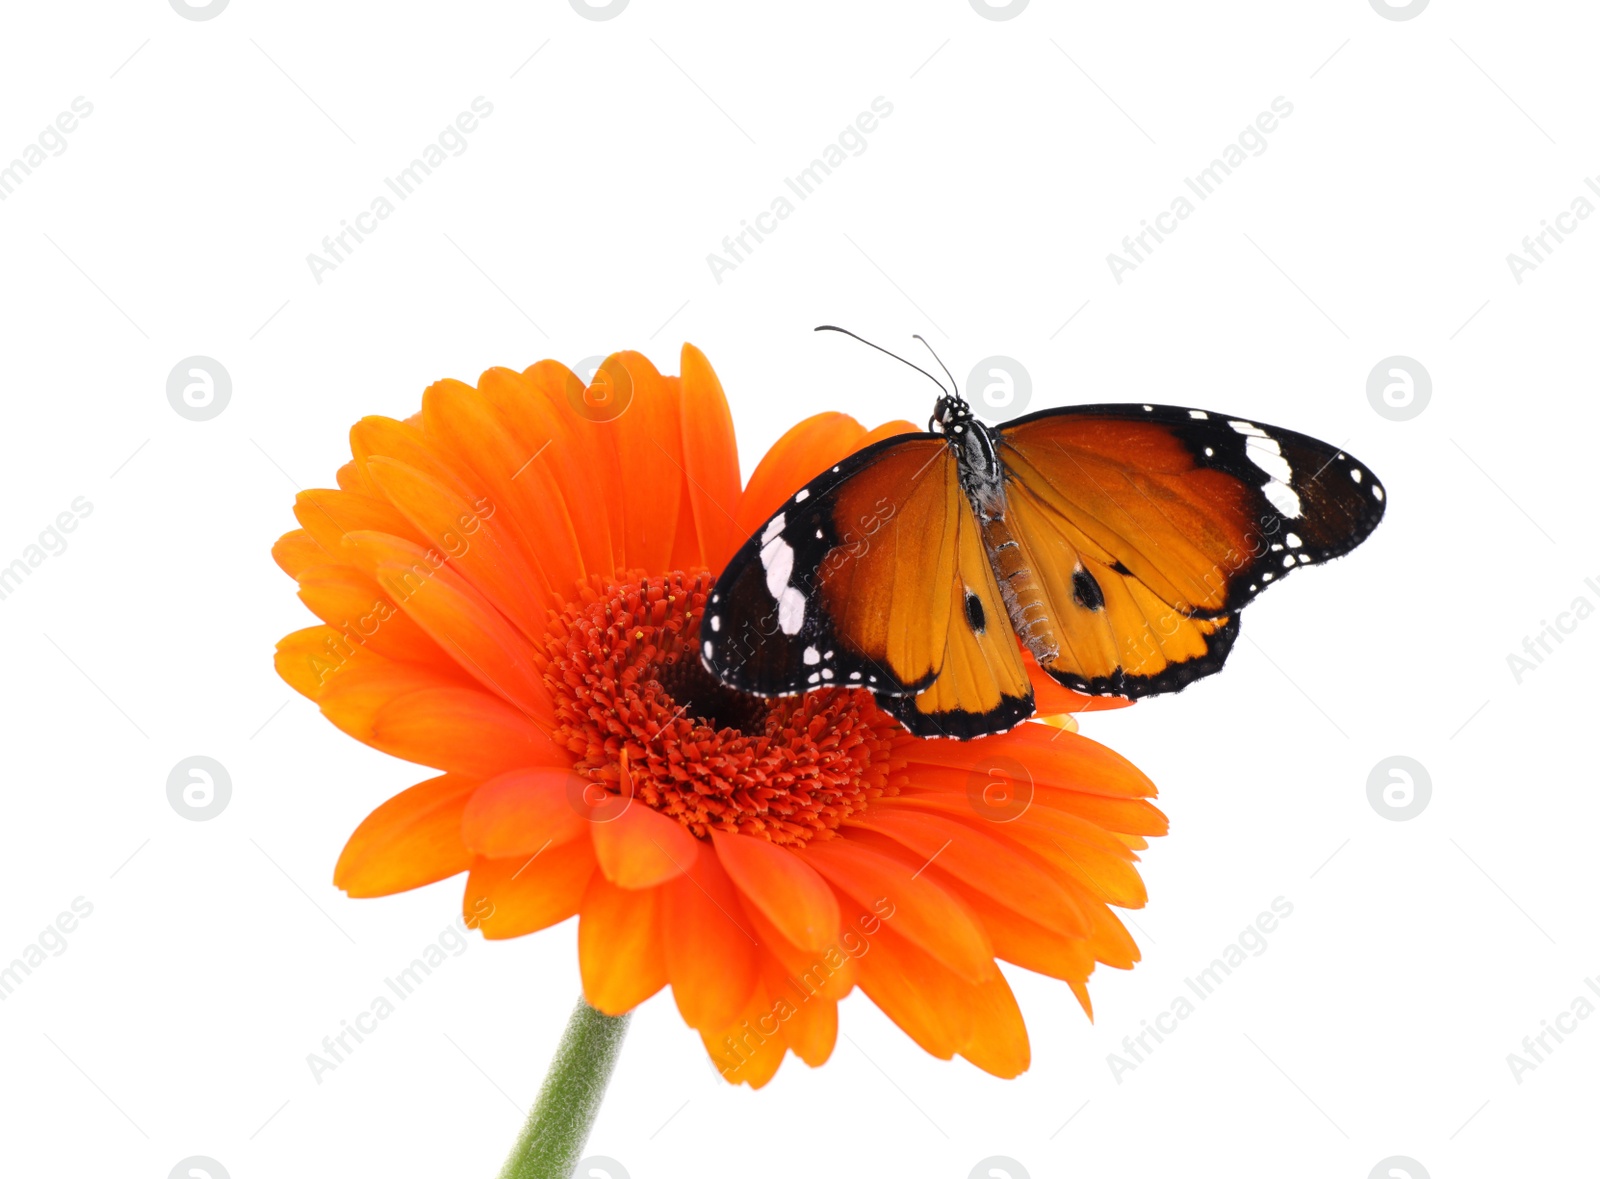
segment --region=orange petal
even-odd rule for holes
[[[591,1006],[609,1015],[622,1015],[659,991],[668,981],[661,926],[661,907],[658,890],[618,888],[599,873],[594,873],[582,899],[578,939],[579,959],[585,999]]]
[[[845,838],[811,842],[803,854],[807,862],[862,908],[875,911],[901,935],[966,980],[977,982],[994,975],[993,949],[982,928],[966,907],[923,875],[919,876],[915,857],[897,858],[863,845],[860,841]],[[885,915],[885,909],[892,911],[892,918]]]
[[[1006,837],[1030,849],[1069,880],[1088,890],[1088,894],[1121,907],[1141,908],[1147,898],[1145,887],[1131,861],[1135,854],[1114,835],[1079,817],[1035,802],[1010,822],[993,824],[1003,829]],[[918,792],[879,801],[886,808],[906,808],[947,814],[963,819],[972,813],[967,799],[947,793]]]
[[[408,545],[412,561],[421,559],[427,569],[447,563],[528,635],[542,634],[546,621],[546,609],[553,601],[549,583],[542,570],[524,553],[509,525],[510,513],[486,497],[467,500],[423,471],[387,457],[375,456],[367,463],[367,471],[428,541],[428,546]],[[353,532],[345,541],[347,547],[357,537],[369,534]]]
[[[839,907],[831,887],[796,854],[759,836],[729,835],[714,832],[711,839],[722,865],[746,899],[762,912],[791,944],[803,950],[820,951],[834,944],[839,936]]]
[[[736,514],[741,496],[740,474],[733,421],[721,384],[704,354],[693,345],[684,343],[680,357],[680,396],[684,467],[702,562],[713,570],[720,570],[744,536],[737,534]]]
[[[973,825],[944,815],[889,805],[874,806],[848,820],[851,825],[879,832],[907,848],[936,871],[953,877],[1062,935],[1081,937],[1089,933],[1087,920],[1048,869],[998,831],[977,830]]]
[[[371,476],[370,461],[375,457],[384,457],[417,470],[447,489],[458,498],[470,502],[481,493],[426,437],[421,427],[421,416],[420,412],[402,422],[375,414],[364,417],[350,429],[350,444],[359,474],[367,485],[382,488]]]
[[[754,1090],[763,1087],[775,1074],[786,1053],[787,1041],[784,1028],[764,987],[758,984],[753,989],[741,1013],[726,1026],[715,1030],[701,1030],[702,1041],[714,1065],[725,1080],[734,1084],[749,1083]]]
[[[1088,794],[1046,785],[1035,785],[1035,801],[1052,808],[1067,811],[1114,833],[1127,844],[1123,836],[1164,835],[1168,832],[1168,820],[1162,811],[1144,799],[1109,798],[1102,795]]]
[[[860,450],[888,438],[903,434],[925,432],[909,420],[900,419],[887,422],[867,432],[860,440],[854,449]]]
[[[337,559],[329,553],[304,529],[295,529],[283,535],[273,546],[272,553],[275,563],[292,577],[298,577],[302,570]]]
[[[486,938],[499,939],[521,936],[551,926],[575,915],[596,866],[589,842],[581,839],[552,846],[538,856],[501,859],[474,858],[464,895],[462,908],[470,924],[478,925]]]
[[[635,800],[625,807],[617,817],[608,821],[596,821],[590,824],[596,858],[607,879],[622,888],[635,889],[651,888],[681,875],[700,853],[699,842],[681,823]]]
[[[333,883],[352,897],[377,897],[420,887],[470,869],[472,858],[461,839],[461,814],[477,785],[474,779],[448,774],[414,785],[383,803],[364,819],[347,841],[334,870]]]
[[[784,1034],[793,1052],[810,1067],[818,1067],[830,1057],[836,1042],[838,1024],[836,1003],[821,996],[814,996],[796,1006],[794,1012],[784,1025]]]
[[[330,645],[344,643],[337,632],[326,626],[315,626],[292,632],[278,642],[273,662],[278,675],[296,691],[314,701],[318,699],[329,677],[348,659],[348,655],[336,652]]]
[[[858,936],[848,930],[843,931],[838,941],[819,951],[803,950],[789,942],[746,896],[743,907],[743,917],[763,950],[782,967],[788,979],[801,989],[801,993],[837,1001],[846,997],[856,985],[855,963],[845,948],[846,939],[853,945],[858,944]]]
[[[680,496],[679,517],[674,532],[673,548],[668,567],[672,569],[688,571],[707,567],[707,562],[702,552],[698,537],[689,493],[692,489],[685,480]],[[675,386],[676,378],[664,378],[670,388]]]
[[[585,573],[574,526],[566,510],[567,490],[552,479],[552,471],[523,446],[485,395],[460,381],[439,381],[426,391],[423,402],[424,429],[430,440],[450,455],[454,468],[469,471],[493,504],[505,508],[491,517],[504,536],[515,536],[530,564],[537,566],[558,597],[565,599]],[[587,493],[586,486],[581,483],[569,489],[577,497]]]
[[[582,383],[563,366],[547,360],[528,371],[542,370],[540,381],[557,387],[554,397],[540,391],[531,376],[502,368],[489,369],[479,377],[479,391],[497,410],[529,456],[530,468],[542,468],[556,488],[571,489],[563,497],[586,571],[610,579],[616,572],[606,494],[595,491],[607,461],[614,462],[614,449],[604,456],[597,454],[593,441],[575,428],[576,416],[562,394],[570,388],[581,396]]]
[[[783,435],[762,458],[745,489],[737,510],[734,545],[741,544],[753,533],[799,488],[853,452],[867,432],[856,420],[842,413],[821,413],[803,420]]]
[[[1092,1023],[1094,1019],[1092,1003],[1086,983],[1069,980],[1068,985],[1086,1015]]]
[[[896,752],[905,758],[913,781],[965,794],[973,774],[984,774],[999,759],[1011,759],[1025,767],[1034,782],[1080,792],[1117,797],[1153,797],[1158,793],[1152,781],[1127,759],[1088,737],[1043,725],[1025,723],[1007,733],[957,745],[943,741],[930,742],[908,736],[896,744]]]
[[[475,774],[486,779],[510,769],[531,765],[567,766],[572,758],[526,716],[489,694],[472,689],[451,687],[415,691],[384,704],[372,718],[369,744],[397,757],[444,770]]]
[[[537,854],[549,845],[564,843],[588,834],[588,823],[574,808],[571,790],[576,776],[570,768],[538,767],[513,770],[483,783],[466,806],[461,821],[461,840],[474,854],[495,858]]]
[[[367,572],[349,564],[319,563],[298,573],[299,596],[311,611],[353,643],[366,646],[379,655],[398,661],[425,664],[437,670],[443,667],[456,670],[437,643],[395,604]]]
[[[995,977],[973,988],[971,1004],[973,1016],[971,1033],[959,1053],[976,1066],[992,1075],[1007,1079],[1017,1076],[1029,1067],[1031,1055],[1026,1027],[1009,985],[1002,974],[997,972]]]
[[[887,920],[856,960],[861,989],[887,1016],[929,1054],[947,1060],[962,1049],[971,1037],[974,1015],[971,1004],[973,988],[931,956],[888,927],[894,923]],[[850,917],[853,906],[846,906],[846,917]]]
[[[664,904],[663,928],[668,972],[677,1006],[685,1021],[695,1029],[717,1031],[737,1023],[757,982],[757,946],[739,905],[737,892],[709,846],[700,847],[687,872],[660,888]]]
[[[1065,937],[1049,930],[985,895],[956,884],[961,896],[980,917],[995,949],[998,958],[1049,977],[1070,981],[1084,982],[1094,970],[1095,956],[1090,940]],[[1095,918],[1086,911],[1086,918],[1092,925]]]
[[[420,665],[391,662],[363,648],[349,650],[347,658],[327,672],[313,697],[326,717],[343,731],[368,744],[373,744],[373,724],[381,710],[399,698],[417,692],[458,687],[456,682]],[[458,767],[437,766],[445,770]]]
[[[356,557],[384,592],[433,639],[443,653],[473,679],[528,714],[549,722],[555,711],[541,673],[534,663],[534,646],[449,562],[438,561],[438,554],[378,533],[354,532],[345,538],[345,549]]]
[[[665,569],[673,549],[684,479],[679,405],[650,361],[638,352],[620,352],[608,357],[596,374],[596,382],[609,379],[618,396],[630,397],[625,410],[611,424],[620,465],[631,491],[622,497],[623,562],[627,568],[651,570]]]
[[[343,538],[348,532],[360,530],[383,532],[409,540],[419,539],[416,530],[391,504],[382,499],[339,490],[313,489],[300,492],[296,497],[294,513],[304,530],[325,550],[339,560]]]
[[[600,385],[588,388],[564,366],[554,361],[542,361],[526,370],[523,375],[546,403],[550,413],[559,419],[573,453],[586,456],[585,468],[576,481],[564,482],[566,486],[591,488],[594,499],[603,500],[609,530],[608,547],[617,573],[627,568],[622,467],[617,448],[615,422],[604,417],[609,410],[603,406],[599,413],[589,400],[592,389],[603,388],[608,395],[613,392],[610,372],[603,377]]]
[[[1117,969],[1131,969],[1134,964],[1141,959],[1141,954],[1135,942],[1114,912],[1103,903],[1085,906],[1094,930],[1089,943],[1098,961]]]

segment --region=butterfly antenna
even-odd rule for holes
[[[950,381],[952,390],[952,395],[960,400],[959,388],[953,376],[948,368],[926,340],[919,334],[914,333],[913,338],[919,341],[928,350]]]
[[[936,384],[940,389],[942,395],[946,394],[944,387],[934,375],[912,362],[846,329],[832,325],[820,325],[813,330],[818,331],[830,331],[842,333],[897,360],[921,373]]]

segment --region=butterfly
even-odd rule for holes
[[[739,549],[712,588],[701,625],[702,662],[725,685],[763,697],[842,687],[864,688],[914,735],[970,739],[1007,730],[1034,714],[1030,658],[1055,682],[1080,693],[1134,698],[1175,691],[1221,669],[1238,634],[1240,609],[1294,570],[1346,554],[1374,531],[1385,510],[1385,489],[1370,469],[1337,447],[1296,432],[1212,411],[1148,404],[1093,404],[1047,409],[995,427],[978,420],[958,391],[912,363],[942,389],[926,432],[895,435],[855,453],[800,488]]]

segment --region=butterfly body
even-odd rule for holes
[[[830,687],[863,687],[915,734],[966,739],[1009,729],[1035,711],[1029,660],[1057,683],[1081,693],[1133,697],[1173,691],[1220,668],[1237,634],[1239,608],[1292,569],[1341,556],[1369,533],[1383,515],[1383,486],[1345,452],[1302,434],[1206,411],[1151,405],[1087,405],[1048,410],[996,427],[978,421],[960,395],[946,393],[936,403],[928,432],[895,435],[849,457],[802,488],[736,553],[713,590],[702,627],[702,662],[727,685],[760,695],[783,695]]]
[[[1008,524],[1004,466],[1000,458],[1000,433],[973,417],[964,404],[936,412],[935,420],[956,457],[958,480],[979,525],[980,535],[1011,624],[1022,644],[1041,662],[1056,657],[1058,647],[1047,601],[1028,563],[1021,543]],[[969,623],[980,632],[988,625],[981,598],[970,589],[964,589],[964,603]]]

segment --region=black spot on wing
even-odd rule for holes
[[[980,635],[985,632],[986,618],[983,604],[978,596],[969,589],[965,593],[965,612],[968,623],[973,632]]]
[[[1098,611],[1104,608],[1104,596],[1100,586],[1087,569],[1080,566],[1074,570],[1072,579],[1074,600],[1079,605],[1091,611]]]

